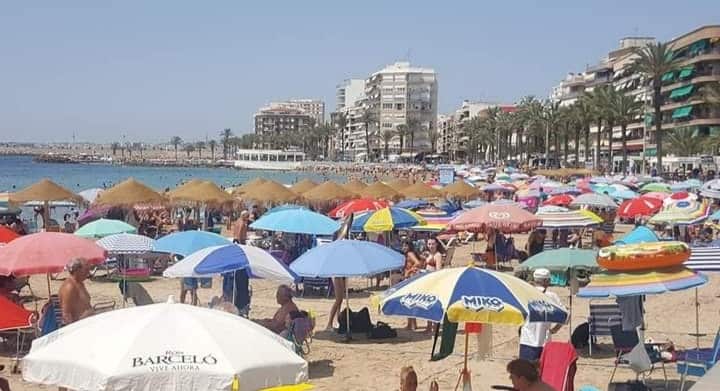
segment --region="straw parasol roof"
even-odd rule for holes
[[[289,189],[298,194],[301,194],[306,192],[314,188],[319,185],[317,183],[309,179],[304,179],[290,187],[291,188]]]
[[[364,198],[368,198],[382,200],[395,200],[401,197],[399,192],[387,185],[383,183],[378,181],[368,186],[359,193]]]
[[[101,193],[94,202],[95,205],[122,206],[149,203],[160,203],[165,201],[165,197],[161,194],[133,178],[130,178]]]
[[[357,197],[356,193],[350,192],[343,187],[332,181],[328,181],[308,191],[303,194],[304,198],[310,201],[323,201],[346,200]]]
[[[233,197],[231,195],[224,191],[214,183],[209,181],[192,181],[187,184],[177,188],[168,194],[171,201],[175,202],[180,201],[204,203],[220,203],[233,201]]]
[[[396,179],[387,183],[388,186],[399,192],[400,191],[405,188],[409,187],[410,185],[409,181],[405,179]]]
[[[191,180],[180,185],[175,188],[165,192],[165,195],[170,198],[175,194],[179,192],[183,191],[187,188],[189,188],[199,184],[203,181],[199,179],[191,179]]]
[[[349,191],[358,194],[369,185],[361,181],[357,180],[351,180],[343,185],[344,188]]]
[[[408,198],[425,199],[437,199],[442,197],[441,191],[437,190],[426,184],[422,182],[418,182],[399,191],[401,194]]]
[[[23,203],[31,201],[41,201],[45,202],[56,201],[67,201],[82,202],[84,198],[47,179],[43,179],[38,182],[27,187],[15,193],[11,193],[8,198],[9,203]]]
[[[254,179],[239,186],[234,189],[233,195],[237,196],[247,192],[269,181],[263,178],[258,177]]]
[[[453,198],[468,199],[473,199],[479,197],[480,194],[477,188],[474,187],[462,180],[459,180],[441,189],[442,193]]]
[[[265,202],[275,204],[294,202],[303,197],[277,182],[273,181],[265,181],[265,183],[257,185],[250,189],[240,196],[244,200],[248,200],[260,202]]]

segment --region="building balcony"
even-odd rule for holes
[[[671,84],[664,85],[661,89],[661,93],[666,93],[679,88],[689,85],[695,85],[703,83],[714,82],[720,81],[720,69],[709,72],[696,73],[691,77],[685,80],[679,81],[674,82]]]

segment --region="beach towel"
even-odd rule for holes
[[[438,361],[447,357],[453,353],[454,349],[458,326],[458,323],[453,323],[448,320],[446,315],[443,320],[441,341],[439,350],[437,354],[435,352],[435,348],[438,336],[436,332],[433,344],[433,349],[431,353],[431,361]]]

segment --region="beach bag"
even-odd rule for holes
[[[576,327],[571,336],[571,343],[576,349],[580,349],[588,346],[589,336],[589,323],[585,322]]]
[[[365,307],[357,312],[350,311],[350,329],[351,333],[367,333],[372,330],[373,326],[370,317],[369,309]],[[347,329],[347,314],[348,308],[342,310],[338,316],[338,322],[339,324],[338,333],[345,334]]]
[[[376,325],[372,328],[370,332],[368,332],[368,338],[373,339],[382,339],[397,338],[397,332],[393,329],[386,322],[378,321]]]

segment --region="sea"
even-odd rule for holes
[[[175,187],[191,179],[209,180],[222,187],[236,186],[257,177],[274,180],[289,185],[305,178],[319,182],[330,180],[344,182],[346,178],[336,175],[329,175],[307,172],[250,170],[240,170],[232,168],[151,167],[104,164],[70,164],[35,162],[31,156],[11,156],[0,156],[0,192],[15,192],[44,178],[48,178],[74,192],[78,192],[90,188],[108,188],[130,177],[134,178],[159,191]]]

